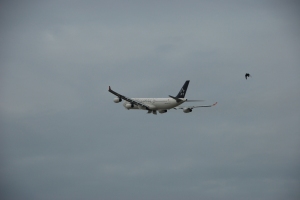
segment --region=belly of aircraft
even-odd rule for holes
[[[134,100],[138,101],[145,105],[146,105],[152,110],[165,110],[170,109],[177,106],[181,104],[181,103],[176,102],[174,99],[168,98],[135,98]],[[131,109],[138,109],[139,109],[137,105],[136,108],[135,107]]]
[[[155,109],[159,110],[170,109],[178,105],[180,105],[175,101],[172,100],[174,99],[160,99],[162,100],[158,100],[153,103],[153,104],[155,107]]]

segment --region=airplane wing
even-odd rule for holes
[[[211,105],[207,105],[197,106],[192,106],[191,108],[205,107],[211,107],[216,105],[217,103],[217,102]]]
[[[109,85],[109,89],[108,91],[120,98],[128,102],[130,102],[130,103],[135,105],[144,107],[146,110],[150,110],[149,106],[146,105],[137,101],[133,100],[118,93],[112,90],[110,86]]]
[[[195,108],[202,107],[211,107],[216,105],[217,103],[217,102],[211,105],[207,105],[195,106],[179,107],[175,107],[174,109],[191,109],[191,110]]]

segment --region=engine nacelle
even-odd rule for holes
[[[190,108],[184,108],[183,111],[184,113],[188,113],[192,112],[192,109]]]
[[[126,107],[124,108],[131,109],[135,108],[135,105],[130,103],[128,103],[124,105]]]
[[[166,110],[160,110],[157,112],[162,113],[166,113],[168,111]]]
[[[118,103],[122,101],[122,99],[120,98],[114,98],[113,102],[114,101],[116,103]]]

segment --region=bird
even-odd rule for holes
[[[251,77],[251,76],[248,72],[247,74],[246,72],[245,77],[247,81],[247,77]]]

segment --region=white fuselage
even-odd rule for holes
[[[139,102],[148,106],[152,110],[167,110],[175,107],[185,102],[186,99],[180,99],[184,101],[177,102],[175,99],[171,98],[132,98],[132,100]],[[145,108],[135,105],[131,105],[131,103],[126,101],[124,101],[123,106],[127,109],[142,109],[144,110]]]

